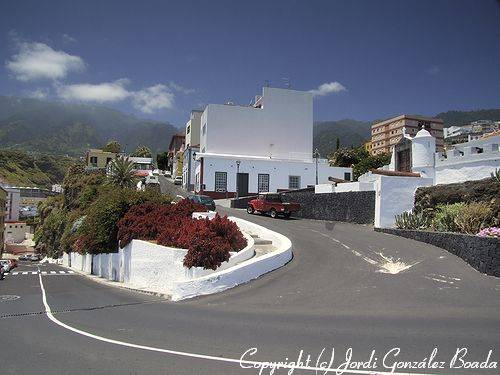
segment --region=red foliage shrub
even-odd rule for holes
[[[159,232],[172,226],[171,220],[175,221],[179,218],[190,218],[193,212],[203,212],[207,209],[203,206],[185,199],[173,205],[169,204],[165,204],[145,203],[137,205],[131,207],[118,224],[118,237],[119,243],[122,248],[128,244],[132,239],[155,240],[158,236]]]
[[[239,230],[236,224],[225,217],[216,216],[213,220],[201,219],[182,218],[163,229],[157,239],[158,244],[166,246],[188,249],[188,252],[184,260],[184,266],[189,268],[194,267],[202,267],[206,269],[215,269],[220,266],[222,262],[229,260],[229,252],[242,250],[248,243]]]

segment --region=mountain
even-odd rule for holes
[[[66,154],[74,156],[82,156],[86,149],[92,147],[102,147],[110,138],[119,141],[126,152],[131,152],[139,145],[146,145],[155,153],[165,151],[168,147],[171,136],[179,131],[174,126],[166,122],[162,122],[140,119],[132,115],[101,106],[46,101],[36,99],[0,96],[0,147],[11,148],[54,154]]]
[[[351,119],[343,119],[345,120],[315,122],[313,130],[313,141],[314,149],[318,148],[321,157],[326,157],[336,150],[336,141],[339,137],[340,146],[344,147],[359,146],[371,138],[371,122],[364,122]]]
[[[461,126],[469,124],[471,122],[479,120],[487,120],[500,121],[500,109],[480,109],[482,110],[464,111],[456,111],[456,110],[439,113],[435,117],[442,119],[445,127],[456,126]]]
[[[24,151],[18,150],[0,150],[0,181],[15,186],[33,186],[49,188],[52,184],[61,183],[68,167],[75,160],[68,157],[37,154],[31,155]]]

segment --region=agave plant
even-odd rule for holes
[[[427,217],[421,212],[404,212],[401,214],[395,216],[396,227],[400,229],[408,229],[412,230],[423,229],[427,228],[429,225],[429,221]]]

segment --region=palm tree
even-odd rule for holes
[[[135,186],[135,176],[134,163],[127,157],[123,157],[119,156],[109,163],[109,168],[108,179],[111,184],[124,188],[131,188]]]

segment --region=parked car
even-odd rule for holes
[[[182,185],[182,176],[177,176],[176,178],[175,176],[174,183],[176,185]]]
[[[29,261],[31,256],[31,254],[23,254],[21,255],[20,255],[18,259],[21,261]]]
[[[3,267],[0,266],[0,280],[4,279],[4,271]]]
[[[154,175],[148,175],[145,179],[145,183],[148,184],[159,184],[159,181],[158,176],[153,174]]]
[[[256,212],[267,214],[268,212],[272,218],[277,218],[275,217],[282,216],[288,218],[294,213],[300,210],[300,205],[297,203],[293,203],[283,202],[281,194],[275,193],[263,193],[259,194],[257,198],[250,201],[247,206],[247,211],[250,215]]]
[[[18,261],[15,259],[10,259],[11,270],[17,267],[18,265]]]
[[[201,204],[211,211],[215,211],[216,209],[215,203],[213,199],[211,197],[204,195],[188,195],[187,199],[195,203]]]
[[[34,262],[35,261],[40,261],[41,259],[40,255],[36,254],[32,254],[30,257],[30,261]]]
[[[171,178],[171,172],[167,170],[168,171],[165,171],[164,175],[169,178]]]
[[[5,260],[4,259],[0,260],[0,266],[4,271],[5,272],[10,272],[11,268],[11,264],[9,260]]]

